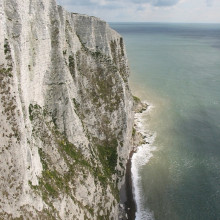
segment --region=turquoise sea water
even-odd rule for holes
[[[138,171],[142,201],[142,206],[152,213],[153,218],[157,220],[220,220],[220,24],[171,24],[149,23],[114,23],[110,25],[124,37],[131,70],[130,83],[133,93],[142,99],[150,102],[154,107],[149,116],[147,122],[151,131],[157,135],[153,144],[156,148],[147,164],[141,166]],[[137,217],[137,219],[146,219],[146,217]]]

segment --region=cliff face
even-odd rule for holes
[[[0,0],[0,7],[0,152],[0,219],[12,219],[20,217],[27,219],[118,219],[118,191],[123,181],[125,164],[132,145],[131,141],[133,122],[133,114],[132,110],[133,100],[127,83],[128,73],[126,54],[122,38],[103,21],[97,18],[67,12],[61,7],[56,5],[55,0]]]

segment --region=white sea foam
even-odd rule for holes
[[[156,150],[156,149],[157,148],[152,145],[154,142],[156,135],[156,133],[154,133],[150,132],[147,126],[147,119],[150,114],[151,110],[154,108],[153,105],[150,105],[147,103],[149,106],[147,110],[142,113],[136,113],[135,116],[135,129],[139,132],[144,136],[145,143],[138,147],[137,152],[133,154],[132,159],[132,164],[131,169],[133,186],[134,190],[134,197],[137,205],[136,220],[153,220],[154,218],[153,213],[149,210],[147,210],[143,203],[144,203],[143,190],[141,184],[141,180],[140,171],[141,167],[147,163],[153,155],[152,152]]]

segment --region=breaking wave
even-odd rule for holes
[[[156,137],[156,132],[154,133],[150,132],[148,128],[148,124],[147,122],[150,115],[150,113],[154,107],[151,104],[150,106],[147,102],[148,106],[147,110],[142,113],[136,113],[135,116],[135,127],[136,131],[140,132],[144,137],[144,142],[142,145],[138,146],[137,151],[133,154],[132,159],[132,164],[131,168],[134,197],[137,206],[136,219],[137,220],[153,220],[154,218],[153,212],[152,212],[144,207],[143,188],[142,190],[140,170],[142,166],[149,162],[150,158],[153,156],[152,152],[156,150],[156,148],[153,144]]]

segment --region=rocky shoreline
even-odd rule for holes
[[[122,187],[121,189],[120,196],[120,203],[121,201],[120,208],[120,214],[119,219],[122,220],[135,220],[135,216],[137,209],[136,202],[135,202],[133,186],[131,169],[132,165],[132,158],[133,154],[137,151],[138,146],[139,146],[145,142],[144,137],[141,133],[137,132],[135,128],[136,125],[134,125],[133,132],[133,150],[130,152],[128,161],[127,162],[126,166],[125,183]],[[134,109],[133,109],[135,113],[142,113],[146,111],[149,106],[147,103],[143,103],[140,99],[134,96],[133,95],[134,101]]]

